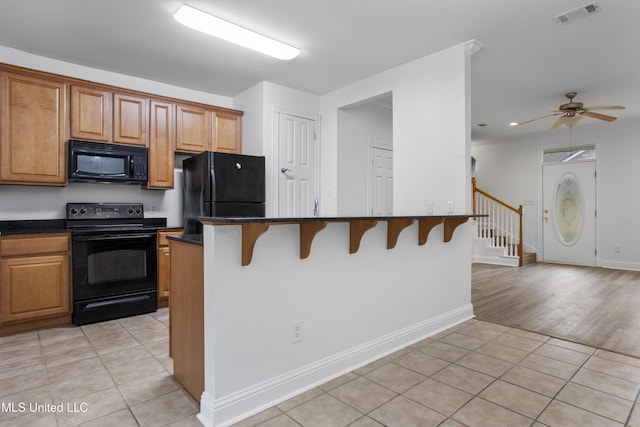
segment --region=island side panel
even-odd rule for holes
[[[203,300],[204,290],[203,246],[174,240],[169,240],[171,255],[170,338],[170,353],[173,360],[174,372],[174,378],[191,397],[199,404],[204,387],[204,309]]]
[[[307,259],[299,259],[299,224],[273,225],[256,241],[251,265],[241,267],[242,235],[240,225],[204,226],[205,263],[205,391],[202,398],[200,419],[207,425],[226,425],[382,356],[472,317],[471,294],[471,226],[465,223],[455,231],[452,241],[443,243],[443,225],[435,226],[427,245],[418,245],[418,222],[412,224],[401,233],[395,248],[387,250],[387,226],[383,221],[364,234],[358,253],[349,254],[349,223],[331,223],[315,237],[310,255]],[[295,325],[302,324],[302,339],[295,343]]]

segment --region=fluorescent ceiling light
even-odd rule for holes
[[[241,27],[194,8],[184,3],[174,15],[174,19],[182,24],[191,28],[222,39],[283,60],[289,60],[294,58],[300,53],[299,49],[290,46]]]

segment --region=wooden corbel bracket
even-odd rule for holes
[[[442,218],[428,218],[424,219],[419,219],[419,223],[418,244],[423,245],[427,243],[429,232],[430,234],[431,229],[440,224],[445,220]]]
[[[388,225],[387,234],[387,249],[393,249],[396,245],[400,234],[402,230],[413,224],[416,221],[413,219],[391,219],[387,221]]]
[[[270,224],[264,223],[247,223],[242,225],[242,258],[241,265],[246,266],[251,263],[254,247],[258,238],[268,230]]]
[[[324,229],[328,223],[327,221],[319,221],[315,222],[300,222],[300,259],[306,259],[310,254],[312,242],[317,233]]]
[[[444,218],[444,242],[449,242],[452,238],[454,232],[457,227],[464,223],[468,221],[468,217],[464,217],[460,218]]]
[[[374,227],[378,222],[377,220],[350,220],[350,246],[349,253],[352,254],[357,252],[359,248],[361,240],[366,231]]]

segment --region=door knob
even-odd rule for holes
[[[546,214],[549,212],[548,209],[545,209],[544,212]]]

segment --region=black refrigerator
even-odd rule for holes
[[[184,234],[201,234],[203,225],[196,219],[201,216],[216,217],[265,217],[265,158],[261,156],[253,156],[207,151],[183,160],[183,200]]]

